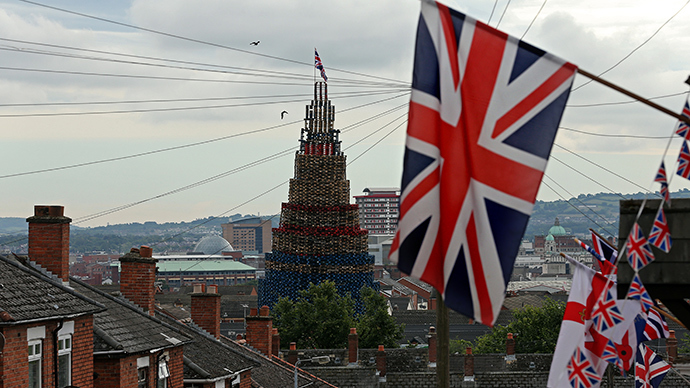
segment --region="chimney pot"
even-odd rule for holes
[[[269,316],[270,311],[269,307],[264,305],[260,308],[259,315],[265,317]]]
[[[289,350],[296,350],[296,342],[291,342],[289,346]]]
[[[152,255],[153,251],[151,247],[147,246],[141,246],[139,250],[140,256],[143,257],[148,258],[152,258]]]
[[[350,334],[357,334],[356,329],[357,328],[350,328]]]
[[[209,285],[207,289],[207,293],[216,294],[218,294],[218,285]]]
[[[250,312],[249,316],[258,316],[258,310],[259,309],[251,307],[253,308],[250,308]]]
[[[205,289],[205,284],[197,283],[196,282],[193,286],[193,293],[204,293]]]

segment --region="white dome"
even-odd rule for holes
[[[228,252],[234,250],[230,243],[226,240],[220,236],[216,235],[210,235],[202,238],[197,244],[194,249],[194,252],[201,252],[206,255],[219,255],[223,252]]]

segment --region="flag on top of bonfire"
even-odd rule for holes
[[[324,66],[323,65],[319,55],[316,49],[317,48],[314,49],[315,53],[315,68],[319,70],[320,72],[321,77],[322,77],[325,83],[328,79],[326,75]]]
[[[430,284],[441,293],[448,307],[487,325],[493,325],[503,302],[517,252],[532,209],[576,71],[576,66],[436,2],[423,1],[417,32],[411,97],[401,191],[400,219],[389,257],[403,272]]]

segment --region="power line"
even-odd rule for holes
[[[564,147],[554,143],[554,145],[593,165],[621,179],[642,190],[649,193],[648,189],[632,181],[604,167],[599,164],[587,159],[580,155]]]
[[[603,103],[581,104],[567,104],[566,107],[569,108],[575,108],[592,107],[605,106],[622,105],[626,104],[639,103],[639,100],[630,100],[626,101],[614,102]],[[686,95],[690,92],[687,91],[685,92],[676,93],[647,98],[649,100],[659,99],[677,96],[682,95]]]
[[[27,49],[0,47],[0,50],[31,54],[57,56],[65,58],[87,60],[124,64],[181,70],[229,75],[247,76],[273,78],[277,78],[291,80],[311,80],[311,76],[295,73],[282,72],[282,75],[267,73],[254,69],[253,70],[247,69],[243,72],[235,71],[212,69],[196,68],[141,62],[129,61],[106,58],[89,57],[76,55]],[[374,86],[394,86],[401,87],[405,84],[396,84],[337,78],[332,78],[329,80],[338,82],[339,85],[350,84]]]
[[[264,69],[252,68],[196,62],[157,57],[130,54],[108,51],[80,48],[76,47],[21,40],[5,38],[0,38],[0,41],[4,41],[42,46],[69,50],[80,51],[124,57],[151,60],[165,62],[202,66],[223,69],[231,69],[257,73],[248,75],[281,75],[299,79],[311,79],[311,77],[300,73],[296,73]],[[126,63],[155,66],[162,66],[164,65],[127,61],[121,61],[105,58],[89,57],[29,49],[8,46],[8,48],[0,48],[0,50],[5,50],[36,54],[61,56],[76,59],[82,59],[106,61]],[[329,79],[341,82],[360,83],[366,83],[369,81],[332,77]],[[395,84],[405,87],[409,86],[409,83],[400,82]],[[163,66],[173,68],[184,69],[190,68],[168,66]],[[237,72],[227,72],[230,74],[246,74]],[[207,69],[198,69],[194,68],[193,70],[209,71]],[[380,85],[382,83],[372,83],[368,83]]]
[[[649,37],[620,60],[612,66],[597,75],[599,77],[607,73],[619,65],[627,59],[634,53],[649,42],[653,37],[657,35],[664,26],[665,26],[681,12],[690,2],[690,0],[688,0],[682,7],[667,20]],[[573,89],[572,88],[572,92],[576,91],[594,81],[591,79],[586,82]]]
[[[295,94],[282,94],[270,95],[248,96],[216,97],[194,98],[166,99],[135,100],[99,101],[73,102],[26,103],[8,103],[4,104],[0,103],[0,107],[28,107],[51,106],[69,106],[92,105],[140,104],[153,103],[188,102],[222,101],[231,100],[257,99],[274,98],[303,97],[311,97],[314,93],[297,93]],[[329,95],[343,98],[358,97],[362,97],[408,91],[406,89],[391,90],[366,90],[330,93]]]
[[[492,10],[487,22],[487,26],[490,23],[492,18],[498,2],[498,0],[495,0],[493,5]]]
[[[32,113],[24,113],[0,114],[0,118],[36,117],[76,116],[98,115],[115,114],[148,113],[157,112],[187,111],[196,110],[230,108],[269,105],[309,101],[306,99],[294,99],[292,100],[285,100],[261,102],[234,104],[210,105],[187,107],[161,108],[132,109],[120,110],[77,112]],[[399,96],[407,95],[408,91],[403,91]],[[387,93],[395,93],[396,91],[385,92]],[[363,97],[361,95],[353,97]]]
[[[678,136],[653,136],[637,135],[615,134],[606,134],[590,132],[575,129],[562,126],[558,128],[561,129],[573,132],[594,136],[604,137],[619,138],[647,139],[662,139],[666,140],[670,138],[674,138]]]
[[[541,6],[536,14],[521,37],[520,40],[522,40],[530,29],[537,18],[543,9],[547,1],[548,0],[544,0]]]
[[[278,82],[258,81],[235,80],[219,79],[187,78],[183,77],[171,77],[144,75],[123,74],[105,73],[99,73],[75,71],[27,68],[9,67],[2,66],[0,70],[15,71],[31,72],[55,74],[61,74],[85,76],[111,77],[116,78],[146,79],[153,80],[181,81],[188,82],[223,83],[261,85],[284,86],[305,86],[305,83]],[[365,84],[340,84],[339,87],[362,87],[366,86],[373,87],[377,85]]]
[[[510,4],[511,0],[508,0],[499,20],[497,24],[496,23],[496,28],[497,30],[499,26]]]
[[[609,192],[614,194],[620,197],[621,199],[625,200],[629,199],[618,193],[615,193],[614,191],[597,180],[585,174],[566,163],[559,159],[553,155],[551,155],[549,159],[553,159],[561,163],[561,164],[577,173],[594,183],[600,186]]]
[[[168,37],[210,46],[262,57],[301,65],[306,65],[312,67],[313,63],[307,63],[285,58],[251,51],[205,41],[147,28],[90,15],[65,9],[27,0],[18,0],[20,1],[29,4],[88,18],[143,31]],[[405,83],[399,80],[362,73],[329,67],[329,71],[337,71],[365,77],[390,81],[398,83]]]
[[[171,236],[157,243],[152,245],[155,246],[186,233],[199,227],[243,206],[285,185],[289,180],[281,183],[234,207],[225,211],[219,215],[211,217],[207,220],[177,234]],[[388,133],[353,159],[348,164],[348,166],[372,149],[401,126],[405,122],[403,122]],[[378,132],[399,118],[398,117],[373,133]],[[277,214],[268,219],[270,220],[276,216]],[[297,147],[290,149],[293,150]]]
[[[594,220],[586,214],[580,210],[577,206],[573,205],[570,201],[566,199],[557,191],[546,182],[542,180],[542,184],[543,184],[550,189],[557,195],[572,207],[593,223],[606,232],[611,235],[615,235],[610,232],[604,227],[600,225]],[[558,183],[554,181],[549,177],[553,182],[557,184]]]
[[[271,130],[299,123],[304,120],[300,119],[294,121],[277,125],[230,135],[220,137],[208,140],[171,147],[124,156],[74,164],[65,166],[30,171],[3,175],[0,175],[0,179],[50,172],[98,164],[129,159],[144,156],[170,151],[192,147],[216,142],[232,138]],[[340,113],[358,109],[394,99],[404,95],[404,94],[395,96],[372,102],[341,110]],[[391,111],[407,105],[403,104],[390,110]]]
[[[287,149],[260,159],[254,161],[202,180],[158,195],[95,213],[85,216],[79,217],[74,219],[74,224],[82,223],[88,221],[121,211],[147,202],[194,188],[220,179],[270,161],[274,160],[292,153],[298,147],[292,147]],[[344,133],[360,125],[354,124]],[[386,111],[389,113],[401,108],[399,107]],[[374,132],[378,132],[390,124],[390,123]],[[394,121],[403,116],[401,116],[393,120]],[[371,134],[364,137],[368,138]],[[366,119],[360,122],[366,122]],[[381,114],[376,116],[382,117]]]

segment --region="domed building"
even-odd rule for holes
[[[227,240],[220,236],[216,235],[209,235],[203,237],[196,245],[193,251],[195,254],[214,255],[221,255],[225,252],[230,252],[235,251],[231,245]]]
[[[538,235],[534,236],[534,245],[535,253],[543,256],[558,255],[559,252],[570,253],[583,251],[580,245],[574,240],[574,236],[568,233],[564,227],[560,225],[559,217],[555,217],[554,225],[550,227],[547,235]]]
[[[558,217],[556,217],[554,225],[549,229],[549,235],[554,236],[563,236],[567,235],[565,228],[561,226]]]

